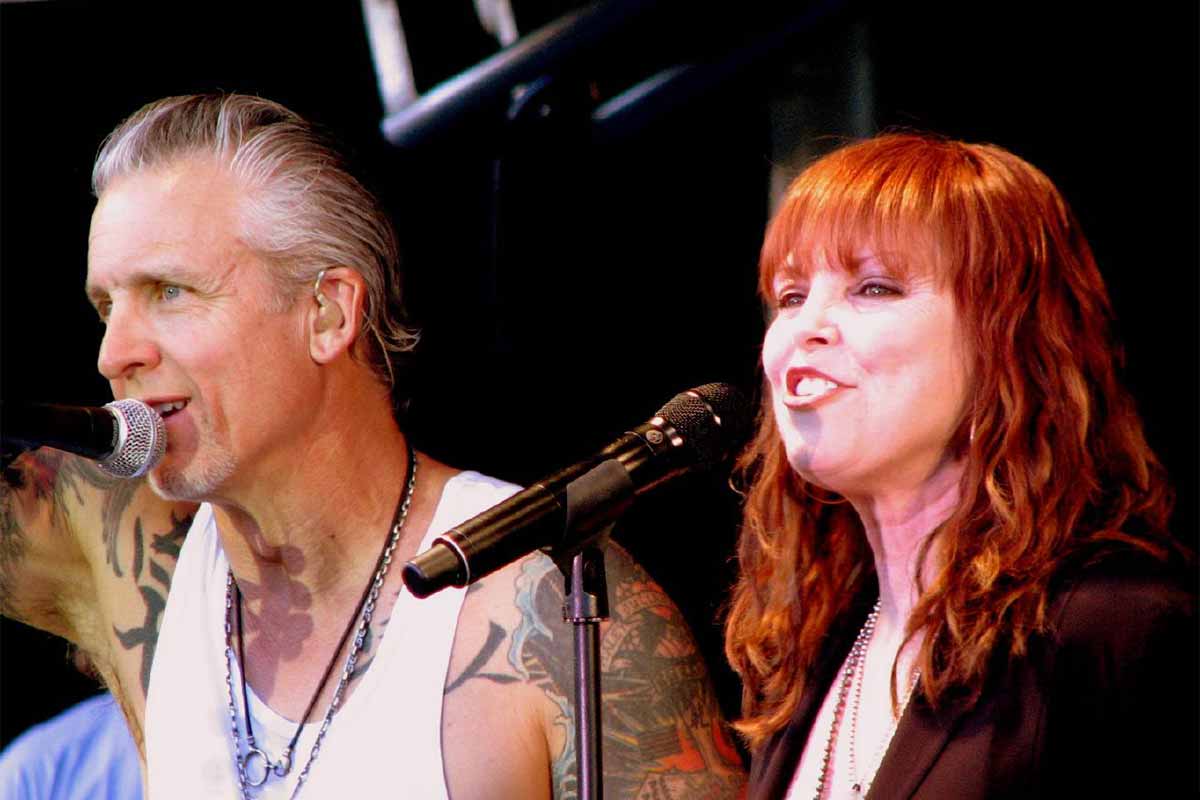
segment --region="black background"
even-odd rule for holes
[[[1153,444],[1173,474],[1181,496],[1175,527],[1195,541],[1197,467],[1197,23],[1195,3],[1170,4],[1153,11],[1046,8],[1030,3],[856,5],[699,93],[669,101],[639,128],[598,141],[568,109],[590,89],[602,98],[674,61],[704,61],[731,47],[749,47],[780,25],[751,2],[634,24],[634,37],[556,76],[561,113],[533,132],[504,131],[495,110],[487,108],[431,143],[404,152],[387,145],[378,130],[382,115],[359,4],[242,3],[218,0],[200,4],[26,3],[0,5],[0,377],[4,398],[98,405],[110,396],[94,365],[101,329],[83,295],[91,161],[104,135],[136,107],[161,96],[218,89],[260,93],[330,126],[352,150],[395,215],[404,251],[412,309],[425,328],[423,359],[407,380],[415,395],[408,427],[423,448],[454,464],[525,482],[590,452],[651,413],[677,391],[712,379],[757,386],[757,349],[764,325],[754,290],[757,249],[767,217],[769,172],[796,144],[821,149],[847,135],[865,110],[868,128],[912,127],[1005,146],[1045,170],[1064,192],[1088,232],[1109,285],[1128,352],[1127,382],[1134,389]],[[617,535],[679,602],[709,656],[728,710],[737,708],[736,684],[722,665],[717,618],[729,583],[736,511],[718,476],[688,479],[638,507]],[[0,744],[96,688],[68,666],[63,643],[5,620],[0,631]],[[469,0],[401,4],[420,90],[427,89],[496,49],[474,24]],[[515,1],[523,31],[562,9]],[[800,95],[807,116],[780,125],[779,100]],[[846,76],[850,64],[868,77],[869,103]]]

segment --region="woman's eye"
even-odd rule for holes
[[[788,291],[779,295],[777,299],[777,305],[780,309],[798,307],[802,305],[805,299],[805,295],[797,291]]]
[[[871,282],[860,287],[859,294],[866,297],[874,298],[892,296],[900,294],[898,290],[886,284],[875,282]]]

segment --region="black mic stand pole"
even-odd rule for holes
[[[574,632],[575,679],[575,732],[578,796],[581,800],[599,800],[603,794],[601,699],[600,684],[600,623],[609,617],[604,550],[590,546],[573,556],[565,574],[566,596],[563,609],[565,621],[572,623]]]
[[[633,485],[628,472],[617,459],[607,459],[567,485],[562,544],[549,548],[549,554],[565,578],[564,620],[573,624],[575,667],[575,732],[578,796],[581,800],[601,800],[603,793],[600,651],[600,624],[609,614],[604,548],[617,519],[630,505],[634,496]]]
[[[629,506],[635,489],[626,469],[612,457],[569,483],[566,490],[561,543],[545,549],[565,577],[564,620],[573,624],[575,672],[575,736],[577,775],[578,800],[601,800],[603,792],[600,668],[600,624],[609,614],[603,547],[618,516]],[[519,204],[523,196],[509,196],[508,185],[524,186],[519,172],[517,182],[510,179],[511,168],[547,163],[547,151],[567,153],[567,143],[579,142],[589,119],[586,85],[576,81],[555,81],[555,73],[531,74],[519,92],[513,92],[507,115],[508,142],[516,152],[499,155],[494,166],[493,281],[501,282],[500,266],[514,245],[500,239],[502,205]],[[501,170],[505,155],[515,156],[508,169]],[[514,239],[518,250],[522,239]],[[545,209],[537,217],[545,219]]]

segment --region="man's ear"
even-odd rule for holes
[[[359,334],[367,295],[365,281],[357,271],[343,266],[321,270],[314,282],[311,297],[302,300],[310,305],[307,322],[311,358],[319,364],[329,363],[342,353],[350,351]]]

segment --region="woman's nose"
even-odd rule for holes
[[[805,349],[833,345],[840,341],[840,334],[837,326],[831,317],[829,305],[818,298],[810,296],[792,319],[792,338],[796,348]]]

